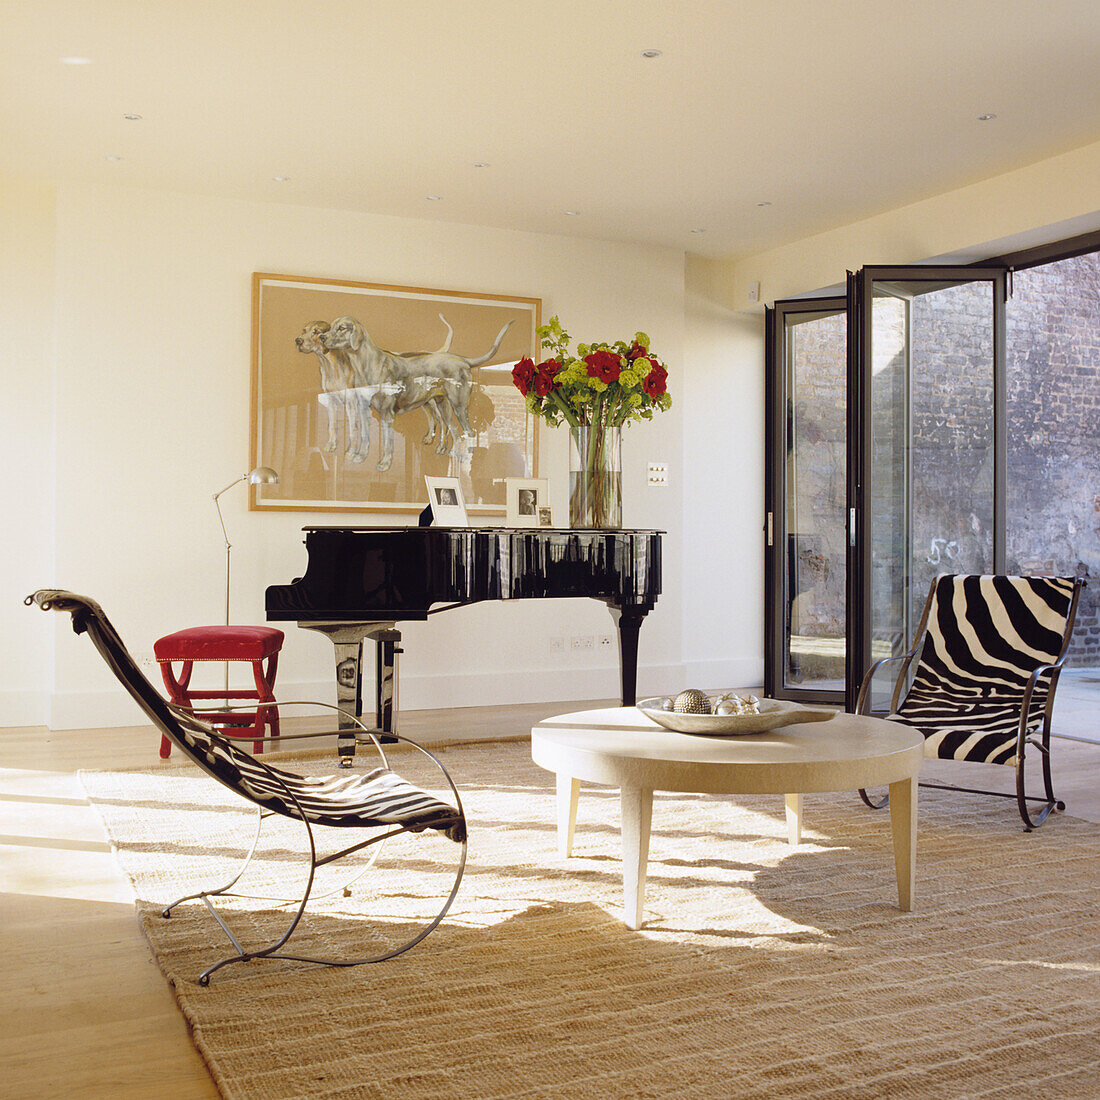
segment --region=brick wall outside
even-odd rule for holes
[[[1008,358],[1007,395],[1007,570],[1077,573],[1098,578],[1082,597],[1069,664],[1079,667],[1100,665],[1100,253],[1017,273],[1007,312]],[[938,289],[911,297],[911,514],[913,624],[932,578],[940,572],[983,572],[992,569],[992,363],[990,288],[979,284]],[[791,410],[799,457],[794,476],[799,510],[790,527],[803,536],[795,548],[800,596],[793,611],[792,632],[837,637],[844,633],[845,404],[844,316],[796,326],[793,345],[798,372]],[[888,299],[876,301],[872,419],[880,461],[873,472],[872,491],[878,516],[891,516],[902,495],[903,432],[898,410],[904,407],[903,309]],[[900,533],[887,522],[874,529],[873,585],[881,603],[889,609],[878,633],[897,618],[902,591]]]
[[[1079,573],[1092,578],[1083,593],[1068,664],[1079,667],[1100,665],[1100,252],[1016,273],[1008,313],[1008,439],[1007,557],[1009,570]]]

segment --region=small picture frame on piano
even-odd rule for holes
[[[506,525],[513,528],[546,527],[553,527],[552,514],[547,479],[523,478],[505,478],[506,512]]]
[[[432,514],[432,525],[443,527],[469,527],[465,501],[460,480],[453,477],[439,477],[424,475],[428,493],[429,504]]]

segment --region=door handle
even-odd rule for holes
[[[856,545],[856,508],[849,508],[849,546],[854,548]]]

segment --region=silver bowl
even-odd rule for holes
[[[831,719],[837,713],[836,709],[799,704],[788,700],[759,699],[759,713],[723,715],[679,713],[663,709],[662,704],[667,697],[653,697],[638,701],[636,707],[645,715],[666,728],[678,732],[700,735],[726,735],[757,734],[786,725]],[[708,693],[712,705],[724,693]]]

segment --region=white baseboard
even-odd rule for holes
[[[49,704],[48,693],[42,692],[10,691],[0,693],[0,728],[34,726],[46,726]]]
[[[400,710],[429,710],[456,707],[496,706],[534,702],[567,702],[618,698],[620,690],[618,668],[605,668],[484,673],[461,676],[400,676]],[[37,718],[0,725],[45,725],[54,730],[119,727],[146,724],[148,720],[135,702],[120,688],[114,691],[57,693],[37,703]],[[638,668],[638,697],[680,690],[686,682],[683,666],[661,665]],[[316,701],[335,704],[335,683],[277,681],[276,697],[285,701]],[[372,685],[369,675],[364,685],[364,711],[373,710]],[[295,709],[294,714],[308,714],[308,709]]]

